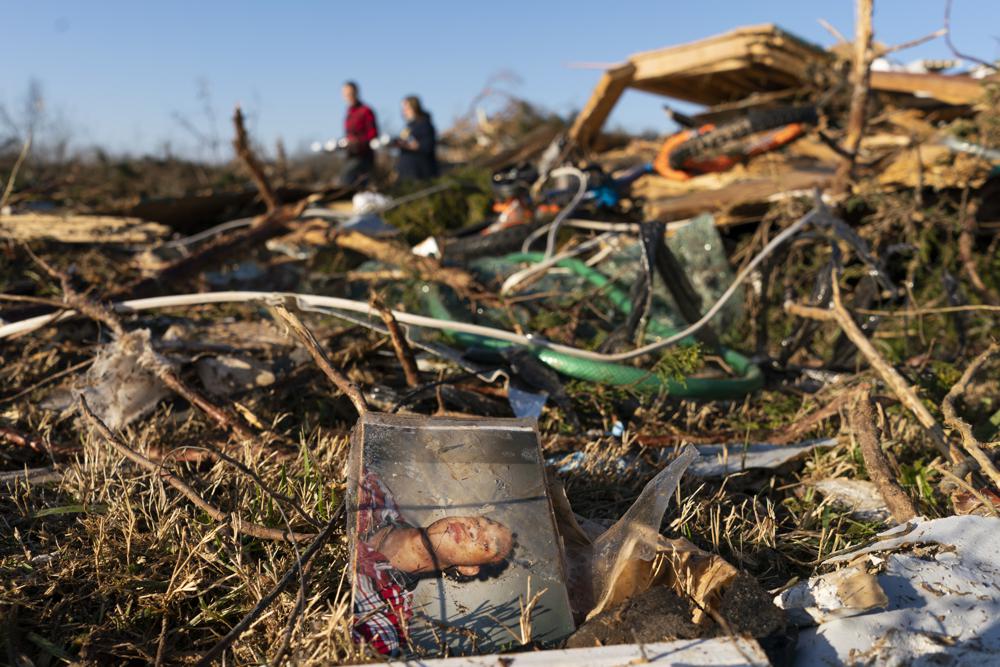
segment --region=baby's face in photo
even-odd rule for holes
[[[499,563],[509,556],[513,547],[513,536],[511,531],[503,524],[484,517],[449,517],[435,522],[428,527],[427,533],[437,555],[441,560],[458,567],[463,574],[476,574],[480,565],[493,565]]]

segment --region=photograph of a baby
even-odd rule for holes
[[[352,460],[350,529],[353,540],[354,640],[383,656],[402,657],[473,654],[515,648],[526,641],[521,631],[521,607],[534,595],[540,596],[530,615],[530,641],[556,641],[573,631],[560,547],[547,492],[536,430],[520,420],[488,420],[473,424],[455,418],[426,418],[368,413],[356,435]]]

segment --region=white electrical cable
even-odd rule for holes
[[[522,335],[508,331],[464,322],[438,319],[397,311],[392,313],[400,323],[418,327],[467,333],[496,339],[520,345],[546,348],[578,358],[603,362],[617,362],[626,361],[668,347],[693,334],[710,321],[733,295],[738,287],[768,255],[822,212],[820,208],[815,208],[774,237],[739,274],[730,286],[701,319],[679,332],[665,339],[622,353],[604,354],[548,341],[530,334]],[[221,303],[294,299],[300,309],[335,314],[336,309],[364,313],[374,317],[381,317],[375,308],[365,302],[329,296],[274,292],[231,291],[176,295],[130,300],[114,304],[116,311],[131,312],[160,308]],[[48,314],[0,326],[0,339],[36,330],[49,323],[73,316],[76,311],[65,311],[61,313]]]
[[[545,271],[560,261],[580,254],[617,235],[617,232],[606,232],[572,248],[510,275],[502,284],[499,292],[500,296],[505,296],[516,286],[532,276]]]
[[[572,200],[566,206],[561,209],[552,222],[538,229],[527,238],[522,246],[522,252],[527,252],[533,242],[544,234],[548,233],[544,256],[549,259],[555,252],[556,236],[561,225],[575,209],[586,194],[587,188],[587,177],[585,173],[575,167],[565,166],[556,169],[548,174],[547,178],[551,178],[566,175],[574,176],[578,182],[578,188]]]
[[[573,218],[569,218],[563,221],[563,226],[594,231],[603,231],[626,232],[636,233],[640,231],[641,223],[621,222],[612,222]]]

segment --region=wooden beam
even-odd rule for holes
[[[635,76],[636,81],[662,78],[679,74],[684,74],[695,69],[711,69],[713,64],[722,63],[736,59],[746,59],[750,54],[747,42],[741,38],[717,43],[695,50],[673,51],[667,48],[662,52],[641,57],[634,57],[633,61],[636,67]]]
[[[599,82],[587,104],[574,122],[569,134],[571,140],[583,148],[589,148],[626,87],[631,87],[688,101],[704,104],[730,102],[760,90],[762,79],[766,88],[792,87],[806,79],[809,63],[824,62],[833,57],[829,53],[770,24],[745,27],[698,41],[633,55],[627,64],[608,70]],[[713,77],[723,71],[733,74],[717,82]],[[741,81],[740,73],[745,73],[745,81]]]
[[[569,140],[584,149],[591,147],[601,128],[624,91],[633,81],[635,66],[630,62],[616,68],[606,71],[599,81],[586,105],[576,118],[569,132]]]
[[[738,208],[768,203],[773,196],[795,191],[809,191],[816,187],[824,188],[832,181],[834,174],[832,170],[822,170],[812,171],[796,170],[784,174],[779,178],[757,178],[733,182],[718,189],[693,192],[689,194],[676,197],[671,197],[648,202],[646,206],[647,218],[668,222],[692,217],[704,212],[728,212]]]
[[[21,213],[12,215],[0,216],[0,237],[24,241],[44,239],[73,244],[101,243],[114,244],[132,244],[147,243],[167,237],[171,231],[169,227],[137,218],[94,215],[68,214]]]
[[[948,104],[973,104],[980,100],[983,94],[983,85],[987,80],[979,80],[966,76],[947,75],[927,73],[890,72],[872,71],[870,85],[873,90],[904,93],[929,97]]]

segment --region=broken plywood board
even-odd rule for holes
[[[716,73],[740,71],[747,74],[755,68],[760,75],[772,75],[773,79],[782,78],[790,83],[803,81],[811,64],[828,62],[833,58],[828,52],[797,37],[772,24],[763,24],[743,27],[704,39],[676,46],[635,54],[629,60],[636,65],[635,82],[655,88],[658,84],[670,88],[670,81],[696,77],[709,77]],[[754,92],[760,92],[759,82],[746,82],[749,88],[729,93],[722,91],[712,92],[710,86],[695,86],[702,88],[690,101],[708,104],[716,104],[742,98]]]
[[[920,97],[928,97],[947,104],[960,105],[971,105],[981,100],[984,92],[984,81],[967,76],[925,73],[872,71],[870,83],[872,89],[878,91],[904,93]]]
[[[24,241],[45,239],[66,243],[145,243],[166,237],[171,230],[164,225],[135,218],[68,214],[62,215],[54,214],[25,213],[0,216],[0,237]]]
[[[814,189],[827,187],[834,177],[834,170],[825,168],[813,170],[794,170],[779,176],[756,178],[731,183],[717,190],[694,192],[678,197],[653,200],[646,204],[646,218],[667,222],[687,218],[703,213],[718,213],[724,215],[716,220],[719,226],[743,221],[759,214],[758,208],[764,207],[776,197],[798,192],[806,195]]]
[[[595,88],[588,102],[575,120],[569,134],[570,140],[585,148],[590,147],[623,91],[630,87],[691,102],[711,105],[737,101],[756,93],[780,91],[798,87],[810,79],[812,68],[829,64],[833,56],[822,49],[790,34],[771,24],[744,27],[702,40],[633,55],[627,62],[607,70]]]

